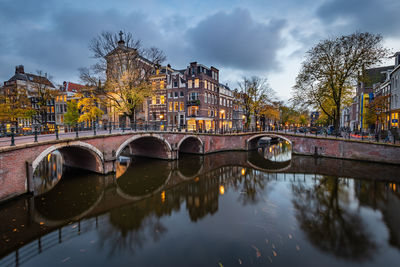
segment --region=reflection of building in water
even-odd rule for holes
[[[395,183],[384,183],[375,181],[361,180],[355,180],[355,193],[359,200],[361,205],[370,207],[376,210],[380,210],[382,214],[384,220],[388,228],[390,236],[389,239],[389,243],[394,246],[400,249],[400,228],[398,227],[400,224],[400,216],[399,212],[400,208],[400,193],[399,184]]]
[[[214,175],[209,177],[204,177],[201,179],[196,178],[194,182],[188,184],[186,190],[187,190],[186,197],[186,203],[189,214],[192,221],[196,221],[201,218],[208,214],[214,214],[218,209],[219,181],[219,175]]]
[[[120,156],[117,162],[116,163],[115,169],[115,174],[117,179],[125,173],[128,169],[131,163],[131,159],[128,157]]]
[[[42,253],[41,244],[51,247],[66,241],[68,229],[76,230],[78,234],[87,232],[83,229],[92,226],[92,230],[96,228],[99,233],[99,243],[101,247],[110,247],[110,254],[125,250],[135,251],[151,240],[155,243],[162,239],[168,229],[167,224],[163,224],[162,217],[169,217],[185,205],[191,220],[195,221],[217,212],[219,207],[219,196],[234,191],[242,192],[239,199],[252,200],[257,192],[262,193],[265,186],[262,172],[254,171],[250,168],[241,166],[241,162],[234,166],[226,165],[226,161],[219,162],[207,172],[202,169],[203,159],[193,158],[184,162],[201,174],[190,180],[182,180],[176,184],[171,183],[171,187],[165,182],[170,175],[171,166],[169,161],[133,158],[131,166],[126,173],[117,179],[113,179],[114,183],[107,183],[103,176],[94,174],[79,175],[79,170],[66,174],[52,190],[34,198],[32,207],[34,216],[33,224],[28,224],[23,221],[27,227],[20,228],[18,239],[13,243],[14,247],[18,247],[15,259],[23,261],[27,249],[31,249],[31,245],[25,246],[27,241],[33,240],[35,236],[39,237],[34,244],[38,248],[38,253]],[[44,161],[50,169],[46,169],[41,164],[37,172],[50,177],[56,173],[54,167],[63,163],[56,161],[61,158],[53,155]],[[96,220],[88,219],[50,234],[60,240],[50,243],[44,238],[40,238],[44,230],[49,232],[68,223],[86,218],[91,218],[96,215]],[[123,189],[125,196],[139,196],[137,201],[130,201],[135,198],[122,199],[120,194],[116,193],[117,188]],[[41,230],[35,234],[26,234],[31,231],[37,231],[33,227]],[[18,214],[14,211],[9,213],[12,219]],[[181,176],[171,177],[171,181]],[[98,214],[106,214],[101,216],[97,219]],[[11,244],[7,244],[7,252]],[[0,241],[0,256],[2,251]],[[0,237],[5,233],[0,232]]]
[[[62,177],[63,169],[63,160],[60,152],[56,150],[43,159],[39,164],[35,171],[33,176],[34,184],[35,189],[34,190],[35,194],[40,194],[44,193],[48,191],[55,186]]]
[[[291,144],[287,141],[280,141],[279,143],[270,145],[265,147],[259,148],[258,151],[262,153],[263,157],[271,161],[278,162],[283,162],[291,160]]]

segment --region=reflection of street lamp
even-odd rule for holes
[[[222,196],[225,192],[225,189],[223,185],[222,184],[219,188],[219,191]]]
[[[163,120],[164,119],[164,115],[162,114],[159,115],[160,120]]]

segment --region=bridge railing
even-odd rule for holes
[[[227,134],[249,132],[269,132],[273,131],[283,133],[288,133],[298,135],[327,137],[339,139],[366,140],[367,141],[381,143],[396,143],[398,137],[388,132],[379,132],[374,135],[369,134],[343,131],[330,134],[326,131],[317,130],[313,131],[302,127],[273,127],[267,126],[263,129],[260,127],[250,127],[249,129],[237,128],[218,128],[216,129],[204,128],[200,125],[174,124],[169,124],[157,122],[150,122],[123,124],[112,122],[101,124],[93,123],[88,127],[82,124],[71,126],[61,126],[57,125],[51,130],[33,126],[23,129],[32,129],[22,131],[21,128],[17,130],[15,128],[5,129],[0,133],[0,147],[13,146],[20,144],[69,138],[74,138],[130,132],[152,132],[156,131],[167,132],[188,132],[218,134]]]
[[[188,132],[218,134],[227,134],[243,132],[251,132],[256,129],[245,130],[237,128],[232,128],[210,129],[204,128],[200,125],[174,124],[168,124],[157,122],[148,122],[124,124],[112,122],[102,124],[92,123],[90,127],[81,124],[73,126],[56,125],[53,129],[46,129],[33,125],[29,127],[21,128],[17,129],[13,128],[0,130],[0,147],[9,146],[15,146],[16,144],[20,144],[44,141],[64,139],[67,138],[76,138],[90,136],[103,135],[130,132],[152,132],[156,131],[165,132]],[[21,130],[23,129],[30,129],[28,130]]]

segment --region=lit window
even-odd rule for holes
[[[207,89],[207,81],[204,81],[204,88]]]
[[[153,105],[156,104],[156,97],[154,95],[152,98],[152,103]]]
[[[161,104],[165,104],[165,99],[164,95],[161,95],[160,98],[160,102]]]
[[[174,111],[178,111],[179,106],[179,102],[174,102]]]
[[[192,88],[192,80],[188,80],[188,88]]]
[[[172,111],[173,106],[173,102],[169,102],[169,111]]]
[[[180,102],[180,111],[184,111],[184,102]]]
[[[164,81],[162,81],[164,80],[160,81],[160,89],[164,89]]]
[[[199,86],[199,79],[195,79],[194,84],[194,88],[198,88]]]

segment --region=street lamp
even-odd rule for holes
[[[160,130],[164,130],[161,128],[163,128],[163,124],[162,120],[164,119],[164,114],[160,114],[159,116],[160,120]]]

